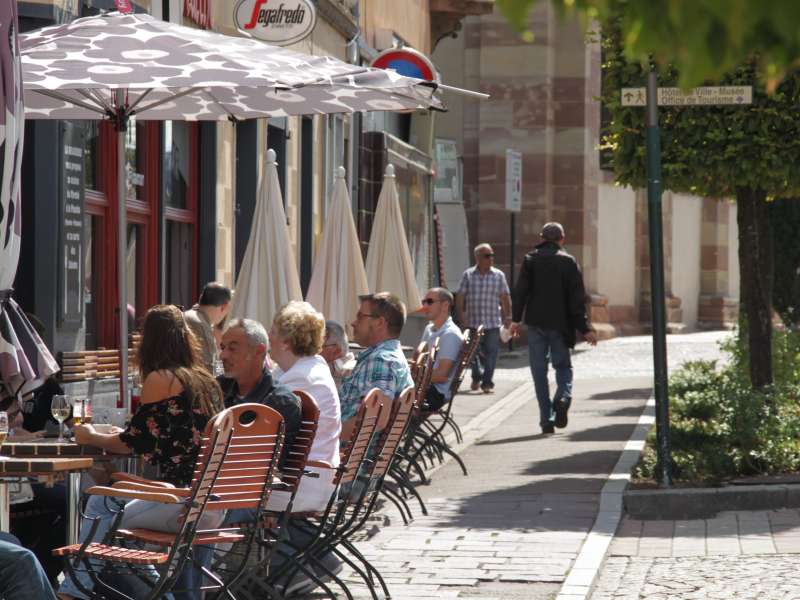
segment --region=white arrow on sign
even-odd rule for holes
[[[658,106],[689,106],[712,105],[747,105],[752,104],[752,86],[706,86],[684,91],[676,87],[658,87]],[[622,88],[621,95],[622,106],[646,106],[646,94],[645,87],[639,88]]]

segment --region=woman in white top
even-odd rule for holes
[[[335,468],[339,466],[339,436],[341,432],[340,406],[338,392],[326,360],[319,355],[325,335],[325,318],[306,302],[293,301],[283,307],[275,317],[269,333],[270,355],[281,371],[276,371],[277,381],[292,390],[299,390],[310,394],[317,403],[320,413],[317,431],[308,459],[308,470],[320,473],[318,478],[302,477],[292,511],[299,512],[325,509],[332,493]],[[270,506],[274,504],[271,497]]]

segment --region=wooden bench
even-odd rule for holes
[[[91,379],[119,378],[120,374],[119,351],[115,349],[99,349],[97,350],[69,351],[58,353],[58,361],[61,367],[60,380],[65,383],[83,381]],[[141,340],[141,334],[137,332],[131,335],[131,346],[128,350],[129,373],[136,368],[136,358]]]

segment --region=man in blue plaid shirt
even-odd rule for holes
[[[357,357],[356,364],[350,376],[345,378],[340,389],[340,398],[342,426],[341,439],[349,439],[354,423],[354,418],[367,392],[373,388],[378,388],[384,395],[393,400],[406,388],[413,385],[407,360],[404,355],[398,338],[405,323],[406,309],[402,301],[396,296],[388,292],[360,296],[360,306],[355,320],[352,324],[354,341],[366,348]],[[382,429],[388,421],[389,411],[386,407],[382,411],[377,428]]]
[[[484,334],[472,365],[472,392],[480,389],[485,393],[491,393],[494,388],[493,377],[500,345],[500,325],[507,327],[511,326],[511,302],[510,291],[504,273],[493,266],[495,253],[489,244],[483,243],[475,247],[474,252],[476,265],[464,271],[456,297],[457,314],[462,327],[475,329],[482,325],[484,329]]]

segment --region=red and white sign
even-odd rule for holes
[[[401,75],[433,82],[439,82],[439,75],[434,65],[427,56],[416,50],[403,47],[405,48],[394,48],[383,51],[373,60],[370,66],[377,68],[394,70]]]
[[[314,29],[317,17],[314,3],[310,0],[240,0],[234,10],[234,23],[239,30],[247,35],[275,45],[289,45],[297,42],[308,36]]]
[[[206,29],[211,29],[211,15],[210,0],[184,0],[183,16],[190,19],[201,28]]]

